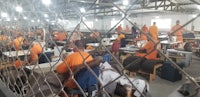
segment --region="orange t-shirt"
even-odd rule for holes
[[[9,38],[8,37],[4,35],[0,35],[0,41],[5,41]]]
[[[150,26],[149,31],[150,36],[151,35],[154,40],[158,40],[158,30],[157,26],[153,25],[154,26]]]
[[[34,44],[33,44],[32,48],[30,50],[30,62],[32,62],[36,60],[38,60],[38,54],[42,53],[42,48],[40,44],[38,43]]]
[[[121,26],[118,26],[117,28],[117,32],[122,32],[122,30],[123,30]]]
[[[54,39],[59,40],[57,41],[62,41],[66,39],[66,35],[63,31],[62,33],[58,33],[55,37]]]
[[[17,59],[14,63],[15,67],[18,68],[25,64],[25,62],[18,60]]]
[[[74,71],[76,65],[77,66],[82,65],[84,61],[84,58],[86,62],[92,61],[93,59],[91,55],[86,52],[79,52],[81,53],[77,52],[73,52],[75,53],[71,54],[65,58],[64,62],[63,62],[59,65],[57,66],[56,71],[59,73],[64,73],[68,72],[68,65],[69,67],[72,71]],[[77,87],[73,80],[67,80],[69,81],[65,81],[65,86],[69,88],[77,88]],[[85,59],[86,58],[88,59]]]
[[[184,28],[178,29],[182,26],[180,25],[176,25],[174,26],[173,26],[171,30],[173,31],[177,31],[174,33],[175,36],[177,36],[177,41],[179,41],[183,42],[182,32],[184,31]],[[180,29],[178,31],[175,30]]]
[[[130,30],[128,26],[126,26],[125,32],[130,32]]]
[[[21,36],[19,37],[18,37],[15,39],[13,41],[14,46],[16,51],[20,50],[20,48],[23,43],[24,38]]]
[[[146,51],[146,53],[138,53],[140,52],[135,53],[135,56],[142,57],[146,55],[147,54],[149,54],[144,58],[149,59],[157,59],[157,51],[158,50],[154,49],[154,45],[152,41],[148,41],[150,42],[146,42],[148,43],[143,47],[140,49],[145,49]],[[155,50],[153,52],[150,51]],[[147,53],[151,52],[150,54]]]
[[[147,36],[145,34],[141,33],[141,40],[147,40]],[[148,29],[145,25],[144,27],[143,25],[142,30],[144,33],[148,33]]]

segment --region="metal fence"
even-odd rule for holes
[[[9,4],[9,0],[7,1],[2,1],[1,4],[2,5],[6,3],[10,6],[14,6],[14,4],[20,4],[29,9],[21,13],[14,12],[13,9],[6,7],[2,7],[2,11],[9,13],[13,19],[9,20],[2,16],[1,23],[1,29],[3,34],[9,37],[1,42],[1,73],[0,78],[6,85],[16,96],[25,97],[54,97],[58,96],[62,94],[68,96],[69,92],[65,88],[64,79],[66,75],[59,74],[55,71],[55,67],[62,62],[66,63],[65,59],[62,54],[66,48],[67,50],[69,42],[73,47],[78,48],[71,40],[74,34],[78,31],[84,31],[80,28],[84,27],[87,33],[86,34],[94,32],[94,28],[86,23],[86,19],[92,18],[94,20],[103,16],[107,17],[114,16],[121,17],[113,27],[105,29],[101,34],[103,35],[99,37],[94,41],[101,43],[93,50],[98,53],[102,51],[109,53],[112,57],[112,62],[118,65],[118,71],[116,70],[120,76],[106,84],[102,84],[104,83],[88,64],[85,60],[88,57],[83,57],[84,61],[83,65],[91,73],[93,77],[97,79],[98,83],[97,90],[93,95],[97,97],[103,96],[104,97],[109,97],[111,96],[105,87],[112,85],[112,83],[116,83],[116,81],[122,77],[128,81],[135,90],[139,92],[142,96],[146,97],[146,94],[142,93],[133,83],[129,76],[124,72],[125,68],[122,63],[117,56],[113,55],[109,47],[101,44],[102,39],[113,33],[118,26],[122,21],[126,21],[130,25],[134,27],[141,33],[146,35],[149,41],[153,42],[155,46],[153,50],[150,53],[156,50],[162,57],[169,61],[184,75],[194,84],[198,87],[197,92],[199,89],[199,85],[196,80],[181,68],[173,61],[169,58],[159,49],[157,49],[161,41],[155,42],[151,36],[146,33],[137,25],[130,19],[133,16],[140,14],[142,17],[145,16],[145,9],[153,7],[152,8],[157,9],[162,7],[158,5],[159,4],[150,6],[151,2],[147,0],[143,0],[143,3],[139,0],[129,0],[129,5],[124,8],[121,8],[122,2],[113,0],[89,0],[83,1],[83,5],[78,5],[76,2],[81,2],[76,0],[60,0],[58,1],[54,0],[55,6],[51,5],[45,6],[35,0],[15,1]],[[46,52],[51,47],[58,52],[58,56],[52,58],[52,61],[48,60],[46,64],[30,63],[29,60],[29,55],[31,50],[31,46],[36,42],[37,42],[43,47],[43,51],[40,55],[38,59],[42,58],[44,59],[49,57]],[[6,45],[18,36],[14,35],[22,35],[29,44],[26,48],[26,50],[22,50],[25,48],[20,47],[20,50],[15,52],[16,48]],[[182,14],[182,11],[187,12],[187,10],[181,9],[179,13],[178,6],[170,0],[164,0],[162,4],[165,2],[171,2],[170,5],[162,5],[164,14],[174,14],[174,10],[178,13]],[[54,31],[62,31],[67,32],[67,38],[64,42],[64,48],[60,49],[60,44],[56,43],[53,39],[52,35]],[[89,96],[88,95],[85,90],[81,88],[78,81],[76,80],[76,76],[73,69],[67,64],[66,65],[67,70],[68,68],[69,78],[73,80],[76,84],[80,93],[85,97]],[[59,21],[66,20],[71,20],[76,20],[76,21],[69,31],[66,27],[67,24],[63,24]],[[198,14],[187,22],[177,30],[170,33],[171,35],[182,28],[190,24],[198,18],[200,14]],[[15,65],[17,60],[23,61],[25,65],[17,67]],[[183,4],[194,3],[194,5],[198,5],[198,4],[188,0],[180,0],[187,2]],[[86,11],[79,10],[79,6],[84,6]],[[133,61],[130,65],[138,62],[141,59],[136,59],[138,60]],[[132,13],[137,9],[142,9],[137,13]],[[111,7],[115,7],[115,10],[110,11]],[[29,35],[33,32],[32,40]],[[141,4],[142,8],[138,8],[138,4]],[[42,16],[45,12],[49,16]],[[18,15],[18,19],[13,18]],[[27,14],[28,19],[24,18]],[[44,17],[49,17],[49,19],[45,19]],[[54,53],[55,56],[55,51],[49,51]],[[22,41],[16,40],[20,43]],[[23,5],[27,3],[27,6]],[[168,7],[173,7],[171,9]],[[80,55],[82,53],[79,51]],[[144,56],[145,58],[148,54]],[[41,8],[41,11],[38,10]]]

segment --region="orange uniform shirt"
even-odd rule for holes
[[[145,34],[141,34],[141,40],[147,40],[147,36]],[[148,28],[145,26],[143,26],[142,29],[143,32],[148,33]]]
[[[86,52],[79,52],[81,53],[77,52],[75,52],[71,54],[65,58],[64,62],[63,62],[59,65],[58,66],[56,69],[57,72],[62,74],[63,73],[69,72],[68,71],[68,65],[73,72],[75,68],[73,67],[78,66],[83,64],[85,58],[87,58],[85,61],[88,62],[93,60],[92,56],[90,55]],[[65,81],[65,86],[69,88],[77,88],[77,87],[73,80],[67,80],[69,81]]]
[[[30,62],[32,62],[38,60],[38,54],[42,53],[42,48],[40,44],[38,43],[35,44],[34,43],[30,50]]]
[[[8,37],[4,35],[0,35],[0,41],[5,41],[9,38]]]
[[[14,63],[15,67],[18,68],[25,64],[26,63],[20,60],[16,60]]]
[[[182,32],[184,31],[184,28],[182,28],[179,30],[178,31],[175,30],[179,29],[181,26],[182,25],[176,25],[174,26],[173,26],[171,30],[173,30],[171,31],[176,31],[176,32],[174,34],[176,37],[177,35],[177,41],[179,41],[183,42]]]
[[[117,32],[122,32],[123,29],[122,29],[121,25],[117,27]]]
[[[15,39],[10,43],[8,44],[11,45],[13,44],[16,51],[20,50],[21,45],[22,46],[24,38],[21,36],[19,37],[18,37]]]
[[[125,31],[126,32],[130,32],[130,29],[127,25]]]
[[[63,31],[62,33],[58,33],[55,37],[54,39],[59,40],[57,41],[62,41],[66,39],[66,35]]]
[[[158,40],[158,30],[157,26],[153,25],[154,26],[150,26],[149,29],[149,33],[155,41]]]
[[[154,48],[154,45],[152,41],[148,41],[146,45],[140,49],[145,49],[146,51],[146,53],[138,53],[140,52],[135,53],[135,56],[142,57],[146,55],[146,54],[150,52],[152,53],[150,53],[144,58],[149,59],[157,59],[157,52],[156,48],[155,51]],[[150,51],[152,51],[153,49],[154,51],[153,52]]]

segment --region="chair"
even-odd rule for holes
[[[145,60],[141,65],[139,71],[138,69],[138,73],[146,75],[148,75],[148,79],[150,83],[152,81],[155,80],[157,71],[159,68],[163,66],[162,63],[162,61],[158,60]]]

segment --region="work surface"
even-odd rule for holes
[[[3,54],[4,55],[8,57],[15,57],[19,56],[17,57],[28,55],[30,54],[30,50],[21,50],[17,51],[12,51],[2,52]],[[52,49],[46,49],[48,50],[44,50],[44,52],[54,52],[54,50]]]

